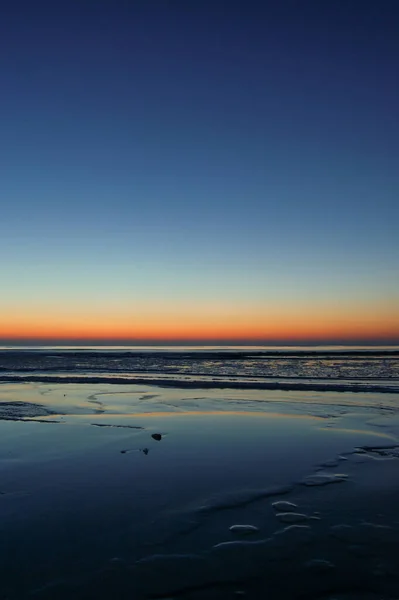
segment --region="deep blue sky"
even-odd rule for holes
[[[399,77],[399,3],[392,1],[279,2],[191,1],[67,1],[6,3],[0,11],[1,119],[0,158],[2,289],[1,306],[8,319],[17,304],[16,319],[37,307],[36,319],[50,302],[64,314],[63,302],[83,311],[102,297],[101,315],[116,302],[123,313],[136,307],[136,317],[149,298],[164,298],[165,305],[234,306],[238,312],[279,302],[335,302],[339,306],[369,300],[370,306],[393,305],[399,298]]]

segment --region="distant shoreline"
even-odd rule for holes
[[[166,358],[171,358],[184,355],[185,359],[204,359],[208,358],[225,360],[252,357],[282,358],[329,357],[362,357],[366,355],[370,358],[388,356],[399,356],[399,346],[392,346],[392,349],[369,347],[345,350],[340,347],[336,349],[296,349],[289,350],[285,348],[279,349],[232,349],[223,350],[216,346],[214,350],[206,349],[193,349],[189,347],[185,349],[166,349],[162,346],[157,349],[149,348],[148,350],[141,348],[134,349],[130,347],[113,349],[98,347],[98,349],[73,347],[69,349],[57,347],[53,348],[45,347],[23,348],[0,348],[0,354],[17,355],[36,353],[46,356],[57,354],[60,358],[64,355],[69,357],[75,353],[79,354],[84,353],[88,357],[97,355],[101,353],[104,357],[111,356],[117,353],[121,356],[144,356],[148,358],[152,354]]]

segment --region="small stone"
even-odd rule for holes
[[[161,441],[162,437],[162,435],[158,433],[153,433],[151,437],[155,440],[157,441]]]
[[[145,455],[148,455],[149,451],[149,449],[147,448],[145,448],[141,450]]]

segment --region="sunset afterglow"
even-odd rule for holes
[[[263,3],[246,12],[233,5],[197,3],[182,13],[177,7],[129,3],[96,6],[96,24],[90,7],[55,3],[42,12],[28,3],[22,15],[10,5],[0,26],[9,61],[3,66],[0,110],[3,117],[0,234],[0,344],[31,340],[61,342],[75,340],[162,342],[329,342],[399,343],[399,193],[397,171],[399,128],[397,116],[396,57],[389,44],[398,38],[396,30],[379,30],[380,12],[354,29],[344,26],[346,7],[314,5],[309,23],[295,4],[292,14],[277,3],[274,9]],[[377,27],[374,40],[361,32]]]

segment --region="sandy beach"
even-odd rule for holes
[[[399,538],[398,497],[399,419],[396,394],[268,390],[162,388],[149,385],[7,383],[0,386],[0,477],[2,598],[157,598],[170,599],[279,598],[393,599],[399,595]]]

